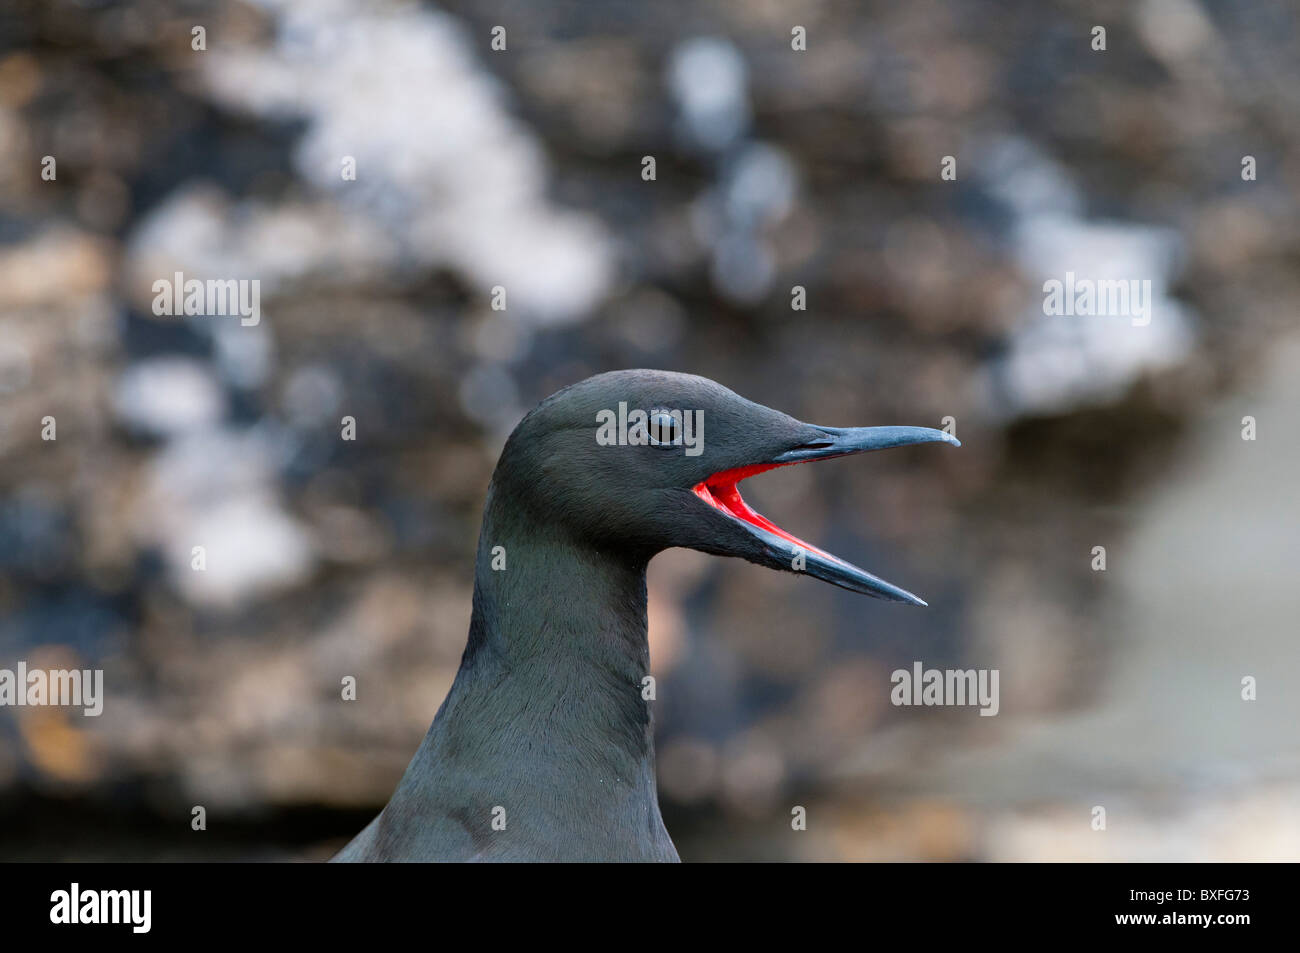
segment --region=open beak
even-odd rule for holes
[[[762,544],[765,555],[779,568],[801,571],[837,586],[887,600],[925,606],[925,602],[913,594],[812,545],[785,531],[749,507],[739,493],[738,483],[747,477],[778,467],[878,450],[923,443],[940,442],[961,446],[956,438],[939,430],[915,427],[888,426],[883,427],[849,428],[817,427],[813,438],[764,462],[719,472],[693,487],[693,492],[703,501],[739,523]]]

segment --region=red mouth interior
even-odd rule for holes
[[[705,502],[728,515],[780,537],[804,550],[838,562],[844,561],[784,530],[751,508],[741,496],[737,485],[740,481],[756,474],[782,466],[796,465],[792,463],[758,464],[741,467],[716,473],[694,487],[693,492]]]

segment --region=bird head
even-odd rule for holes
[[[846,589],[888,600],[925,605],[918,597],[791,534],[752,509],[740,495],[739,482],[766,470],[882,449],[933,442],[961,445],[952,435],[931,428],[892,426],[844,428],[811,425],[744,398],[705,377],[662,371],[628,370],[599,374],[555,393],[524,418],[509,438],[493,479],[493,494],[507,493],[522,506],[528,520],[611,553],[626,552],[647,557],[669,547],[687,547],[715,555],[739,557],[773,569],[802,572]]]

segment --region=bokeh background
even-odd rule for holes
[[[1299,493],[1300,317],[1300,13],[1273,1],[1121,0],[1106,3],[669,0],[661,2],[12,0],[0,8],[0,666],[104,668],[108,700],[99,719],[61,708],[0,709],[0,859],[324,859],[384,804],[451,682],[465,641],[479,512],[498,449],[524,411],[561,386],[605,369],[646,366],[700,373],[805,420],[835,425],[956,423],[961,451],[923,447],[766,475],[746,485],[750,502],[793,531],[927,597],[928,611],[869,601],[807,579],[674,550],[651,564],[650,608],[662,809],[684,859],[1103,860],[1300,859]],[[1001,713],[890,706],[890,672],[913,664],[1001,671]],[[1065,274],[1151,280],[1153,322],[1043,316],[1042,281]],[[262,322],[153,316],[151,282],[174,274],[261,281]],[[790,830],[791,806],[808,808],[808,831]],[[208,831],[190,831],[191,806],[207,808]],[[358,678],[358,701],[340,700],[342,676]],[[209,568],[190,570],[190,546],[202,544]],[[943,156],[957,158],[957,181],[940,181]],[[357,419],[356,442],[339,439],[343,415]],[[1258,701],[1240,699],[1246,675],[1259,679]],[[793,26],[807,29],[807,52],[790,49]],[[1092,547],[1107,547],[1107,571],[1092,571]],[[807,311],[791,310],[792,286],[806,288]],[[57,418],[57,441],[40,439],[44,416]],[[1106,26],[1107,50],[1092,50],[1092,26]],[[1091,829],[1093,806],[1107,808],[1107,831]]]

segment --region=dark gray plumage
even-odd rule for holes
[[[645,570],[650,559],[665,548],[682,546],[789,571],[796,566],[826,581],[878,597],[922,604],[918,598],[748,515],[733,485],[750,470],[913,443],[956,440],[927,428],[828,428],[809,425],[740,397],[711,380],[677,373],[630,369],[592,377],[552,395],[523,419],[506,443],[489,487],[479,542],[468,644],[455,682],[386,808],[337,856],[337,861],[674,861],[679,858],[660,816],[655,776],[651,704],[642,698],[642,679],[649,673]],[[703,451],[694,457],[675,445],[601,445],[596,440],[598,413],[617,410],[621,401],[630,409],[703,411]],[[506,569],[493,570],[493,548],[504,546]]]

